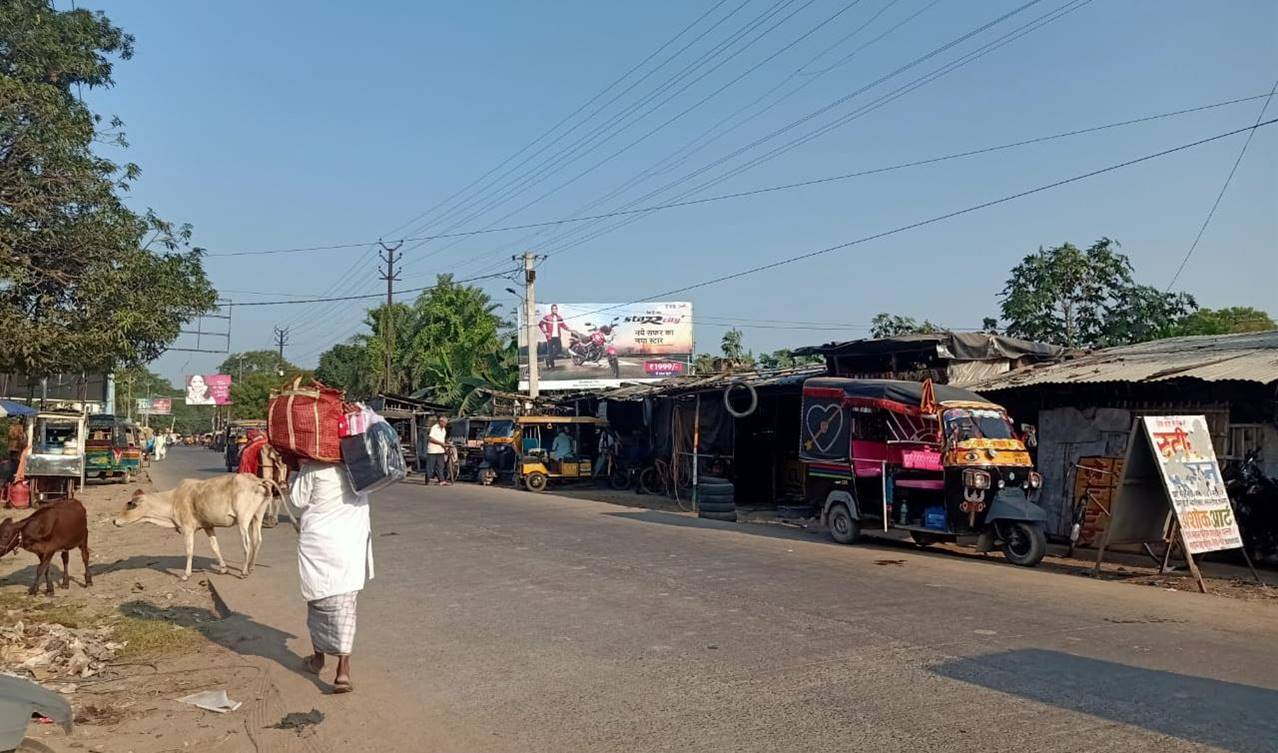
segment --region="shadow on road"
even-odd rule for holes
[[[275,662],[310,681],[320,689],[328,688],[320,679],[302,668],[302,658],[288,648],[287,642],[297,637],[292,634],[255,621],[245,615],[231,611],[217,598],[217,612],[201,607],[181,606],[159,607],[144,601],[137,600],[124,603],[119,608],[120,613],[133,618],[175,624],[194,629],[210,640],[239,655],[261,657]]]
[[[1022,649],[989,655],[952,660],[931,668],[933,672],[944,677],[1185,740],[1243,753],[1271,753],[1278,738],[1278,691],[1264,688],[1130,666],[1048,650]]]

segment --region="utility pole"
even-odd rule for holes
[[[288,343],[288,337],[290,328],[286,328],[274,327],[274,335],[280,359],[284,361],[284,348]]]
[[[537,323],[535,315],[535,281],[536,277],[535,264],[538,257],[530,252],[526,252],[520,257],[515,257],[517,261],[522,257],[524,274],[525,294],[524,298],[525,310],[525,334],[528,356],[529,392],[530,399],[536,400],[539,396],[539,365],[537,350]]]
[[[399,279],[395,266],[402,257],[402,253],[396,253],[403,244],[402,240],[392,246],[388,246],[379,239],[378,243],[382,249],[379,256],[386,266],[384,271],[380,276],[387,284],[387,305],[384,328],[385,337],[384,341],[385,351],[385,392],[392,393],[392,375],[391,375],[394,345],[393,298],[394,283]]]

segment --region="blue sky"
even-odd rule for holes
[[[94,4],[138,38],[135,58],[118,66],[117,87],[85,95],[96,109],[123,117],[132,146],[124,155],[144,169],[130,202],[196,226],[196,242],[214,253],[331,244],[548,220],[615,210],[857,90],[916,58],[1022,4],[1025,0],[764,0],[613,2],[254,3],[157,3],[132,0]],[[1278,76],[1278,6],[1269,1],[1095,0],[980,59],[690,198],[856,171],[1268,92]],[[963,329],[994,313],[1009,267],[1040,245],[1117,238],[1141,281],[1165,287],[1188,248],[1246,136],[1240,136],[960,218],[690,293],[697,314],[699,350],[715,348],[724,328],[737,321],[755,351],[857,337],[880,310],[910,315]],[[403,287],[426,285],[441,271],[463,276],[500,269],[515,250],[550,252],[538,278],[540,300],[625,301],[891,228],[1255,122],[1259,101],[1002,152],[801,189],[654,213],[574,247],[564,230],[512,232],[406,246]],[[1179,285],[1208,306],[1251,305],[1278,312],[1278,126],[1259,131]],[[368,248],[309,254],[208,258],[213,282],[236,302],[383,292]],[[590,107],[546,139],[576,128],[510,179],[591,133],[544,181],[514,184],[507,201],[472,217],[462,211],[437,222],[404,223],[462,189],[560,121],[708,10],[706,18],[595,104],[604,103],[704,31],[709,32],[589,121]],[[269,348],[274,325],[294,327],[288,357],[309,367],[326,347],[360,329],[363,305],[331,303],[236,310],[231,349]],[[1065,3],[1043,0],[1008,21],[703,174],[702,181],[819,127]],[[170,352],[155,365],[166,376],[212,369],[222,357]],[[670,157],[706,132],[718,138],[678,160]],[[503,303],[514,303],[504,279],[482,283]],[[636,207],[667,202],[697,181],[656,194]],[[845,60],[849,53],[910,17],[892,33]],[[660,88],[701,58],[702,64],[666,90]],[[501,193],[476,195],[476,210]],[[616,118],[656,90],[664,93]]]

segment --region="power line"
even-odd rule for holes
[[[1250,130],[1254,130],[1276,123],[1278,119],[1273,119],[1234,130],[1067,178],[992,200],[842,243],[796,255],[641,298],[574,315],[568,318],[579,318],[593,315],[636,303],[667,297],[754,274],[841,250],[947,220],[1104,174],[1207,144]]]
[[[1190,247],[1168,285],[1165,291],[1170,292],[1198,246],[1242,160],[1257,130],[1253,128],[1248,134],[1222,186]],[[1278,91],[1278,79],[1267,96],[1256,121],[1258,125],[1262,120],[1275,92]]]
[[[777,157],[856,118],[861,117],[1038,29],[1088,4],[1093,0],[1072,0],[1030,21],[998,38],[935,69],[907,83],[852,112],[842,116],[828,124],[779,146],[706,182],[686,190],[673,198],[680,199],[716,185]],[[677,179],[647,193],[627,206],[653,197],[687,182],[721,165],[870,90],[932,57],[969,39],[1022,11],[1041,0],[1031,1],[923,55],[866,85]],[[546,245],[548,255],[568,250],[640,219],[633,217],[609,227],[589,232],[586,236],[557,247]],[[561,243],[578,231],[572,229],[550,243]]]
[[[647,213],[818,185],[985,154],[1179,116],[1267,98],[1268,94],[1257,94],[1223,101],[1041,136],[880,167],[718,195],[633,209],[619,210],[600,214],[543,221],[461,232],[403,238],[400,242],[409,242],[473,236],[562,225],[628,215]],[[237,256],[287,254],[329,251],[367,246],[367,241],[346,244],[233,252],[209,255],[216,256]],[[252,291],[228,291],[252,295],[268,295],[283,296],[287,294]]]
[[[386,293],[373,293],[332,298],[323,298],[245,302],[235,304],[236,308],[250,307],[308,304],[335,301],[348,301],[365,300],[384,297]],[[456,284],[506,277],[508,273],[498,273],[453,280],[451,281]],[[424,286],[394,290],[395,295],[423,292],[437,287],[437,285]]]

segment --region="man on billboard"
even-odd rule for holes
[[[539,327],[546,339],[546,362],[547,368],[553,369],[556,357],[562,354],[562,344],[561,337],[562,333],[572,331],[566,324],[563,318],[559,313],[557,304],[552,304],[549,313],[540,320]]]

